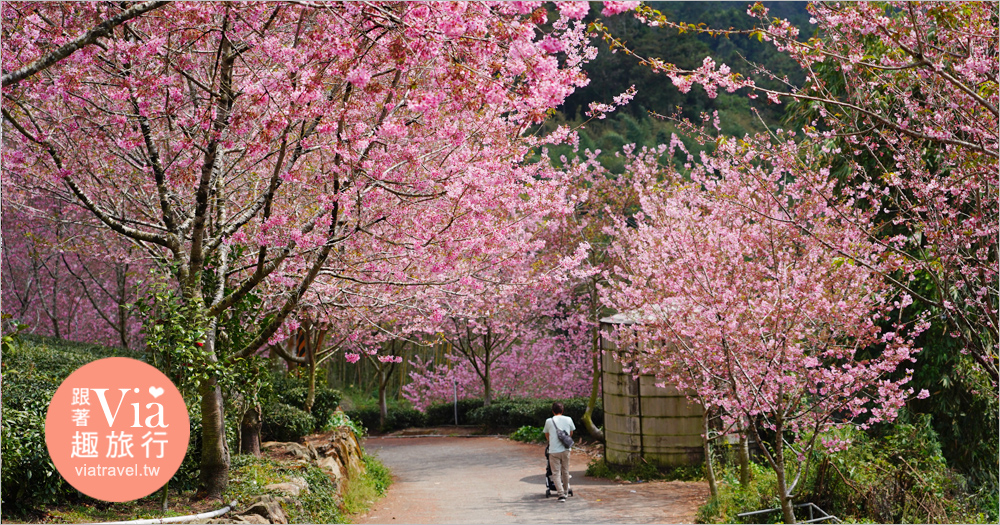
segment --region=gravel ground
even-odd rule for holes
[[[394,481],[386,496],[366,515],[358,517],[357,523],[443,523],[493,524],[498,523],[693,523],[698,506],[708,497],[707,483],[701,482],[662,482],[626,483],[584,476],[588,459],[586,452],[575,452],[571,459],[572,486],[575,495],[564,503],[545,496],[545,469],[544,446],[537,444],[526,444],[498,437],[387,436],[368,438],[365,448],[393,471]]]

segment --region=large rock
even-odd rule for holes
[[[241,523],[262,525],[266,525],[271,523],[268,519],[263,516],[256,514],[245,514],[247,515],[238,516],[239,520],[235,523]]]
[[[345,469],[336,457],[327,456],[322,458],[317,462],[317,466],[327,472],[334,481],[335,483],[339,483],[348,476]]]
[[[297,459],[308,461],[314,461],[320,457],[314,445],[310,443],[305,445],[292,442],[276,442],[272,441],[263,443],[260,448],[267,450],[276,448],[280,448],[290,453]]]
[[[363,454],[360,444],[352,431],[346,428],[340,428],[331,436],[329,444],[325,451],[325,456],[335,458],[343,468],[344,473],[348,475],[355,472],[360,473],[364,472],[364,465],[362,460]]]
[[[280,502],[270,495],[259,496],[253,499],[247,509],[241,511],[236,515],[240,516],[257,515],[263,517],[267,523],[282,524],[288,524],[287,518],[281,506]]]
[[[288,496],[298,497],[302,492],[309,493],[309,486],[305,479],[298,477],[292,477],[289,481],[281,483],[270,484],[263,487],[267,490],[270,490],[282,493]]]
[[[337,428],[326,440],[316,442],[308,441],[304,444],[288,442],[266,442],[261,444],[261,450],[287,451],[295,458],[290,464],[314,465],[325,471],[337,487],[337,491],[341,493],[347,480],[351,475],[363,473],[365,469],[363,461],[363,450],[357,438],[348,427]],[[288,495],[293,498],[299,496],[303,490],[308,490],[308,486],[303,479],[300,484],[293,481],[269,485],[265,488]]]

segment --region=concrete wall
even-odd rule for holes
[[[602,372],[606,446],[605,457],[610,464],[626,466],[645,462],[664,467],[701,464],[703,457],[701,436],[702,430],[702,410],[700,405],[690,402],[683,393],[668,385],[664,388],[655,386],[655,379],[649,375],[642,375],[637,379],[622,371],[622,365],[614,357],[618,350],[612,342],[602,339]],[[609,331],[615,326],[602,322],[602,330]]]

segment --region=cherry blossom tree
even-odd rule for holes
[[[672,21],[647,6],[636,12],[639,18],[653,25],[734,37],[741,33],[774,44],[800,64],[807,77],[804,85],[783,90],[767,89],[706,57],[701,68],[687,71],[652,57],[639,57],[644,63],[666,75],[683,93],[700,84],[711,98],[721,89],[732,92],[743,88],[751,98],[764,94],[773,104],[794,99],[817,115],[803,131],[826,156],[820,165],[845,165],[840,185],[830,187],[829,200],[883,212],[851,225],[855,233],[888,250],[885,259],[869,266],[890,282],[943,317],[965,352],[972,357],[995,388],[998,383],[998,278],[996,238],[999,230],[997,163],[1000,156],[1000,89],[996,80],[1000,71],[1000,52],[997,47],[996,4],[989,2],[819,2],[808,5],[818,36],[801,40],[800,29],[781,19],[769,19],[767,9],[758,2],[747,11],[761,21],[757,29],[739,32]],[[918,285],[925,279],[932,284],[928,293]],[[766,69],[757,67],[756,74],[773,77]],[[846,248],[842,256],[864,255]],[[629,52],[620,41],[615,46]]]
[[[107,240],[100,232],[81,224],[78,210],[57,206],[43,198],[32,202],[32,207],[44,210],[50,216],[43,219],[15,209],[4,209],[3,220],[6,224],[3,234],[3,299],[6,311],[14,320],[27,326],[27,331],[71,340],[101,343],[124,348],[135,348],[139,342],[139,322],[129,305],[135,302],[139,291],[138,280],[148,272],[140,260],[102,258],[102,241]]]
[[[203,422],[201,494],[217,498],[226,487],[229,461],[218,378],[231,360],[253,354],[272,339],[322,272],[329,279],[364,277],[338,274],[341,260],[398,260],[427,246],[460,246],[471,252],[504,241],[504,228],[551,186],[537,177],[539,168],[519,164],[527,150],[519,135],[586,81],[580,66],[592,54],[577,6],[565,6],[552,24],[538,3],[335,3],[191,3],[177,2],[108,29],[108,36],[3,89],[3,161],[5,206],[21,206],[31,195],[45,194],[88,211],[90,219],[124,240],[108,249],[116,257],[132,244],[158,263],[205,322],[199,381]],[[252,292],[268,305],[267,314],[243,347],[223,356],[215,352],[218,316]],[[33,4],[17,15],[4,3],[5,18],[72,20],[73,28],[94,27],[106,21],[93,4]],[[46,53],[28,36],[3,40],[4,70],[17,71]]]
[[[572,214],[568,214],[546,231],[544,255],[561,261],[564,269],[564,281],[561,285],[571,297],[565,303],[573,305],[574,315],[589,332],[588,346],[591,358],[591,384],[587,409],[581,418],[584,426],[592,436],[603,439],[603,432],[592,422],[592,416],[600,391],[601,379],[600,359],[602,350],[600,344],[600,320],[608,311],[599,298],[599,286],[606,284],[605,274],[613,268],[614,254],[610,248],[612,237],[604,231],[617,220],[627,217],[638,204],[635,192],[629,182],[632,170],[639,170],[646,165],[633,165],[621,175],[613,175],[597,162],[598,151],[584,151],[584,160],[576,159],[564,166],[574,183],[569,192],[569,198],[574,207]],[[592,104],[594,118],[601,118],[616,107],[609,104]],[[615,100],[616,106],[626,103],[634,89]]]
[[[452,383],[460,383],[462,397],[481,397],[488,406],[497,396],[508,397],[554,396],[556,392],[585,392],[579,386],[589,384],[587,344],[589,326],[574,304],[563,274],[578,262],[538,256],[549,249],[538,229],[533,233],[529,248],[495,267],[485,268],[422,297],[419,305],[432,314],[415,326],[413,331],[422,332],[449,345],[449,362],[431,370],[428,363],[414,363],[419,370],[410,374],[414,382],[404,389],[407,399],[419,407],[450,399]],[[549,214],[535,225],[543,229],[566,214],[564,209],[560,215]]]
[[[20,40],[19,45],[29,54],[37,57],[31,62],[10,73],[5,66],[2,81],[2,87],[12,86],[66,58],[77,51],[89,45],[96,44],[100,38],[108,37],[115,28],[145,13],[164,6],[169,2],[157,0],[139,3],[113,14],[106,12],[100,16],[107,17],[96,26],[81,30],[78,24],[85,21],[85,17],[70,20],[62,19],[56,24],[50,19],[40,15],[27,3],[17,6],[11,6],[4,12],[4,38]],[[112,10],[119,6],[94,6],[94,10],[102,8]],[[81,31],[73,38],[68,38],[73,30]]]
[[[728,426],[738,419],[748,422],[765,458],[777,474],[777,487],[785,523],[795,522],[792,503],[796,488],[809,469],[810,453],[827,430],[852,423],[865,427],[877,421],[892,420],[912,390],[905,389],[911,370],[899,379],[888,378],[900,364],[913,360],[912,338],[923,326],[882,328],[892,311],[911,299],[894,291],[870,266],[885,253],[851,228],[862,211],[830,206],[826,199],[830,182],[809,155],[810,149],[789,133],[776,137],[718,138],[716,153],[689,160],[691,170],[682,176],[669,168],[637,185],[641,208],[634,228],[621,219],[613,229],[620,263],[605,294],[608,304],[621,311],[634,311],[639,321],[633,330],[644,343],[634,354],[641,371],[654,373],[681,389],[692,389],[708,409],[718,407]],[[865,255],[866,260],[851,260],[840,255],[849,247]],[[775,433],[774,443],[766,443],[757,432],[758,425]],[[646,153],[646,162],[655,164],[657,156]],[[834,449],[843,444],[827,442]]]

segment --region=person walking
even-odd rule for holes
[[[569,441],[570,446],[566,446],[558,434],[562,431],[571,438],[575,427],[572,418],[563,415],[564,407],[561,402],[554,402],[552,406],[553,416],[546,420],[543,431],[548,443],[549,463],[559,502],[567,502],[567,495],[570,490],[569,479],[570,450],[572,441]]]

